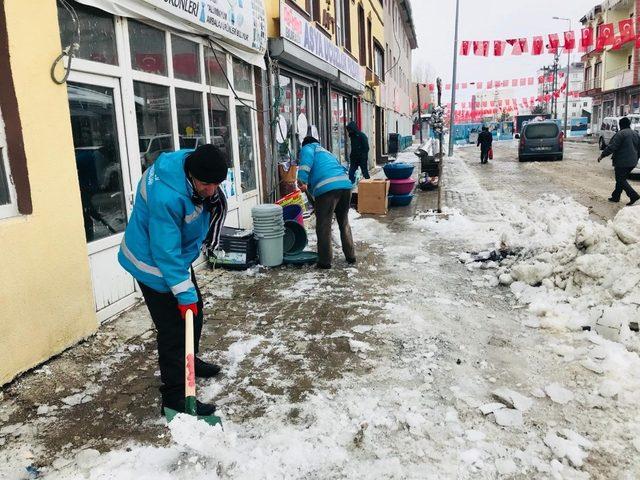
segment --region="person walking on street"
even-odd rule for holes
[[[478,136],[477,146],[480,146],[481,152],[481,164],[485,164],[488,163],[489,157],[489,153],[492,147],[493,137],[491,133],[486,126],[482,126],[482,130]]]
[[[352,184],[355,184],[355,175],[359,167],[365,180],[370,178],[368,167],[369,143],[367,136],[363,132],[359,130],[356,123],[352,121],[346,127],[350,140],[351,145],[350,160],[349,178]]]
[[[318,248],[318,262],[317,267],[323,269],[330,269],[333,255],[331,234],[333,217],[335,216],[339,227],[343,252],[348,263],[352,264],[356,263],[355,250],[348,216],[350,207],[352,183],[347,175],[346,169],[334,155],[322,147],[316,138],[309,136],[304,139],[302,146],[298,171],[298,180],[301,190],[310,193],[314,199],[314,209],[316,217],[316,228]]]
[[[214,145],[201,145],[198,149],[164,153],[144,172],[138,186],[134,208],[118,254],[119,264],[137,280],[157,331],[157,343],[161,380],[162,412],[166,406],[180,412],[185,412],[184,390],[185,322],[186,311],[191,310],[194,316],[194,347],[197,356],[203,321],[203,299],[191,266],[201,252],[213,248],[217,245],[227,212],[227,202],[220,185],[226,178],[228,169],[226,155]],[[210,378],[220,373],[220,367],[195,357],[195,373],[197,377]],[[212,415],[215,411],[215,405],[197,402],[197,415]]]
[[[640,195],[632,188],[628,181],[629,174],[636,168],[640,154],[640,135],[636,131],[631,129],[631,120],[627,117],[622,117],[619,122],[620,130],[613,137],[609,144],[598,158],[598,163],[607,156],[612,155],[616,183],[615,188],[611,196],[608,200],[615,203],[619,202],[623,191],[626,193],[630,200],[628,206],[634,205],[640,199]]]

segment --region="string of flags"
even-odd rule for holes
[[[499,57],[507,54],[507,49],[511,46],[511,55],[521,55],[525,54],[540,55],[544,53],[555,54],[560,53],[561,48],[563,53],[570,53],[576,51],[583,53],[593,50],[601,51],[608,47],[618,51],[624,45],[630,42],[635,42],[635,47],[640,49],[640,35],[636,34],[636,30],[633,18],[628,18],[617,22],[618,32],[614,23],[600,24],[595,32],[592,27],[581,28],[579,40],[577,40],[576,31],[567,31],[562,35],[564,43],[560,46],[560,34],[538,35],[531,38],[515,38],[504,40],[465,40],[461,42],[460,53],[463,57],[471,55],[486,57],[491,55]]]
[[[562,86],[553,92],[541,95],[528,97],[506,99],[488,100],[461,102],[456,102],[456,107],[463,111],[470,109],[469,111],[484,110],[488,113],[496,113],[504,110],[509,111],[517,110],[519,107],[530,108],[540,103],[549,103],[553,98],[558,99],[563,95],[567,87],[566,81]],[[569,91],[569,98],[576,99],[581,97],[581,92],[577,91]],[[428,110],[430,104],[425,102],[421,105],[423,110]],[[442,105],[446,108],[450,109],[451,103]],[[417,107],[414,103],[413,108]]]
[[[533,86],[537,83],[538,84],[553,83],[554,79],[554,74],[544,75],[536,77],[526,77],[503,80],[495,80],[457,83],[455,84],[456,90],[474,89],[479,90],[493,90],[503,88],[512,88],[529,86]],[[427,85],[430,92],[434,92],[436,88],[435,83],[429,83]],[[453,85],[450,83],[446,83],[443,87],[444,90],[451,90]],[[558,72],[558,78],[562,80],[565,76],[565,72]]]

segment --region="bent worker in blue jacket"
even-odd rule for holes
[[[339,226],[343,250],[346,260],[350,264],[354,264],[356,260],[354,245],[348,216],[350,207],[352,184],[348,177],[346,169],[333,154],[322,147],[316,138],[309,136],[304,139],[300,155],[300,164],[298,170],[298,180],[302,190],[307,191],[315,198],[316,229],[318,246],[318,268],[330,269],[332,261],[332,250],[331,233],[333,217],[335,216]]]
[[[157,343],[161,380],[162,412],[165,406],[184,413],[185,332],[184,319],[188,309],[194,313],[194,347],[197,355],[203,320],[203,301],[191,266],[201,252],[216,246],[226,217],[227,203],[220,185],[226,178],[228,169],[226,155],[213,145],[204,145],[195,150],[182,150],[160,155],[153,165],[145,171],[138,186],[134,208],[118,254],[118,261],[138,282],[157,331]],[[220,373],[220,367],[206,362],[196,357],[195,376],[209,378]],[[215,411],[215,406],[197,402],[197,415],[212,415]]]

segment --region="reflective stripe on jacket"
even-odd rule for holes
[[[191,279],[190,266],[199,256],[201,247],[209,228],[211,214],[200,205],[195,205],[191,199],[193,190],[184,172],[184,163],[186,156],[193,150],[182,150],[160,155],[154,164],[144,173],[138,186],[134,208],[123,238],[118,256],[119,263],[135,278],[149,287],[160,292],[172,292],[180,304],[197,303],[197,294]]]
[[[347,174],[347,170],[332,153],[321,147],[319,143],[312,143],[302,147],[300,155],[300,164],[298,170],[298,177],[300,181],[308,185],[311,194],[316,197],[333,190],[342,189],[351,189],[352,185]]]

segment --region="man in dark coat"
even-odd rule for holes
[[[616,185],[611,197],[608,201],[616,203],[620,201],[622,192],[626,193],[631,201],[626,205],[630,206],[634,204],[640,199],[640,195],[634,190],[628,182],[628,176],[637,166],[640,153],[640,137],[637,132],[631,129],[631,120],[627,117],[622,117],[619,122],[620,130],[614,136],[609,144],[598,159],[598,163],[604,158],[611,155],[615,173]]]
[[[482,126],[482,130],[478,136],[477,146],[480,146],[481,150],[481,164],[485,164],[488,163],[489,156],[489,152],[492,146],[493,137],[486,126]]]
[[[362,132],[358,128],[355,122],[351,121],[346,127],[351,143],[349,178],[354,185],[356,171],[360,168],[365,179],[369,179],[368,163],[369,147],[368,137]]]

